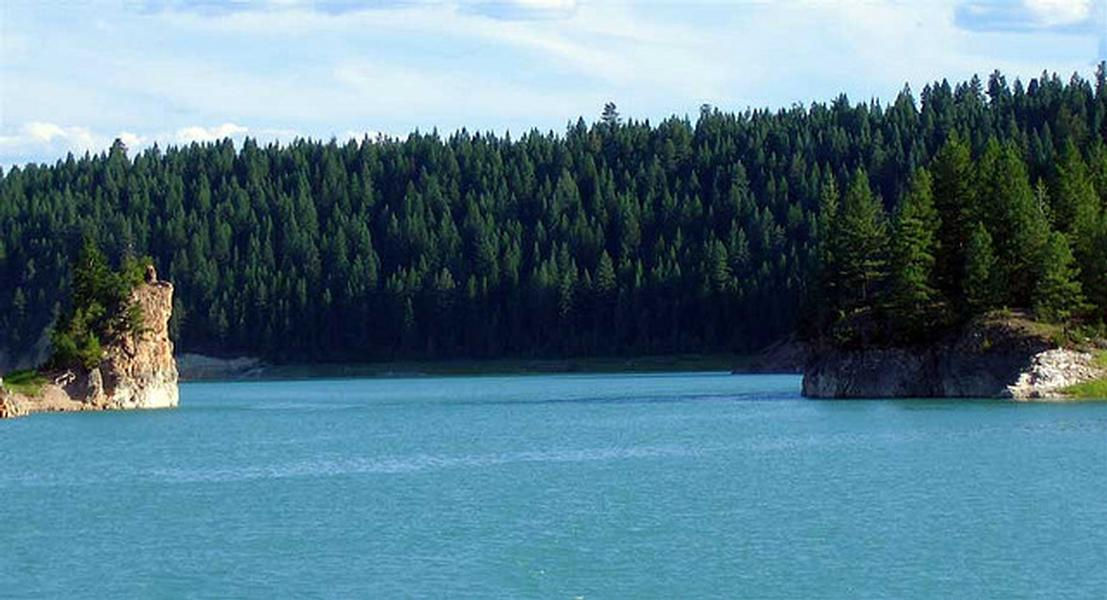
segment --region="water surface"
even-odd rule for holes
[[[182,384],[182,407],[175,411],[34,416],[0,423],[0,508],[0,597],[201,597],[762,598],[1107,597],[1107,404],[1020,405],[997,402],[802,400],[797,377],[669,374],[336,380]]]

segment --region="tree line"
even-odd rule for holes
[[[560,134],[413,133],[404,139],[297,140],[288,145],[220,142],[144,150],[132,157],[120,142],[104,153],[12,168],[0,179],[0,347],[19,353],[33,347],[59,315],[65,315],[70,261],[85,238],[96,241],[112,260],[147,254],[176,287],[172,332],[181,351],[255,354],[275,360],[373,360],[407,358],[598,355],[755,350],[795,330],[827,331],[872,307],[896,322],[925,324],[933,312],[950,321],[992,305],[1032,306],[1048,317],[1101,319],[1105,303],[1101,269],[1087,266],[1102,255],[1103,207],[1107,184],[1107,73],[1101,64],[1093,81],[1050,75],[1010,85],[1000,73],[952,85],[944,80],[926,86],[917,97],[907,87],[888,105],[837,98],[828,103],[732,113],[704,105],[695,119],[673,117],[658,123],[622,119],[612,104],[594,124],[579,119]]]
[[[824,190],[817,247],[815,285],[818,298],[808,303],[807,332],[840,345],[907,344],[927,341],[973,318],[1000,308],[1023,309],[1036,319],[1102,331],[1107,310],[1107,153],[1101,141],[1091,146],[1087,161],[1071,139],[1057,155],[1048,176],[1033,182],[1018,144],[991,139],[976,157],[955,131],[926,168],[916,169],[890,213],[875,196],[862,169],[855,170],[840,196],[832,180]]]

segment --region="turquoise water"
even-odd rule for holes
[[[182,407],[175,411],[36,416],[0,423],[0,597],[131,597],[824,598],[1107,598],[1107,404],[1020,405],[991,402],[882,401],[836,402],[801,400],[798,377],[694,374],[384,379],[182,385]]]

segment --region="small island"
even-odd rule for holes
[[[1097,161],[1086,163],[1073,142],[1058,152],[1051,171],[1032,181],[1020,146],[989,140],[978,155],[954,132],[927,167],[914,171],[890,215],[870,188],[868,175],[858,169],[840,197],[832,185],[824,189],[820,212],[817,261],[804,329],[810,348],[804,371],[803,395],[818,398],[951,397],[1005,397],[1019,399],[1061,399],[1084,396],[1104,397],[1107,355],[1102,315],[1107,311],[1107,283],[1102,276],[1107,259],[1107,228],[1096,183],[1107,166]]]
[[[165,408],[178,406],[178,375],[168,328],[173,306],[173,285],[159,279],[151,261],[125,257],[117,269],[112,269],[104,255],[94,243],[86,239],[72,270],[70,306],[57,319],[50,335],[53,351],[49,360],[38,369],[10,373],[0,386],[0,418],[18,417],[37,412],[57,412]]]

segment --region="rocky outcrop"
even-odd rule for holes
[[[179,401],[178,376],[168,324],[171,316],[173,287],[170,283],[156,280],[156,274],[148,273],[147,282],[134,289],[133,300],[141,308],[145,325],[139,335],[125,338],[119,343],[108,347],[100,367],[92,372],[99,372],[102,379],[102,397],[91,399],[113,409],[160,408],[176,407]]]
[[[0,407],[0,416],[18,416],[33,412],[169,408],[179,404],[178,375],[168,323],[171,316],[173,287],[169,282],[159,281],[152,268],[147,271],[146,281],[135,288],[131,299],[142,310],[143,322],[138,332],[104,346],[104,357],[97,367],[90,370],[69,370],[44,373],[48,381],[40,392],[32,397],[8,393],[4,401],[6,408]]]
[[[1103,376],[1090,353],[1057,347],[1040,325],[1021,318],[993,319],[974,322],[961,332],[924,346],[846,350],[824,346],[812,348],[804,370],[803,395],[816,398],[959,397],[1002,397],[1018,399],[1056,398],[1068,386]]]

